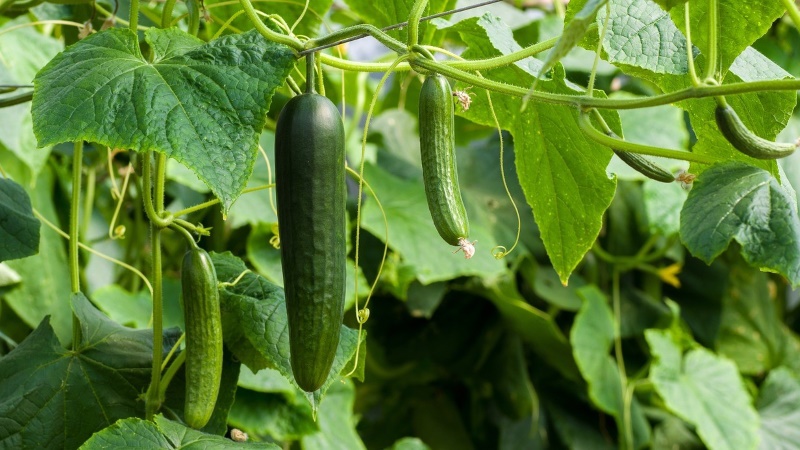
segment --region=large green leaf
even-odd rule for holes
[[[781,320],[776,309],[777,299],[771,297],[767,274],[747,265],[734,253],[730,269],[728,285],[723,296],[723,306],[720,327],[715,344],[717,351],[735,362],[742,373],[759,376],[778,366],[786,364],[791,366],[796,355],[792,350],[792,336]]]
[[[366,22],[380,28],[401,23],[407,21],[415,0],[345,0],[345,2],[350,9]],[[455,6],[455,2],[451,0],[430,0],[423,15],[429,15],[438,13],[450,9]],[[407,31],[404,26],[389,33],[404,42],[407,38]],[[419,31],[420,41],[423,37],[427,26],[425,22],[419,23]]]
[[[623,386],[622,377],[614,360],[609,353],[614,344],[615,333],[613,316],[602,293],[594,285],[579,290],[579,294],[583,299],[583,304],[575,319],[570,335],[573,355],[583,377],[587,381],[589,398],[598,408],[614,417],[620,430],[630,427],[634,442],[626,445],[640,448],[646,445],[650,439],[650,430],[637,401],[633,398],[630,404],[625,404],[624,393],[627,386]],[[618,439],[622,442],[627,441],[627,437],[621,435]],[[626,417],[631,420],[626,424]]]
[[[238,443],[220,436],[206,434],[169,420],[158,414],[152,422],[136,418],[130,418],[118,421],[93,436],[80,447],[81,450],[97,450],[113,448],[128,448],[145,449],[149,448],[170,449],[198,448],[203,449],[261,449],[268,450],[281,448],[271,443]]]
[[[717,5],[718,9],[717,43],[718,47],[719,69],[724,72],[744,50],[770,29],[773,22],[786,12],[782,2],[774,0],[761,1],[718,0],[712,3]],[[693,44],[699,48],[702,54],[709,55],[709,28],[708,24],[709,6],[712,2],[702,1],[690,2],[690,24]],[[677,26],[685,31],[684,8],[674,8],[670,13]]]
[[[609,0],[589,0],[576,2],[581,5],[580,10],[570,15],[569,20],[554,47],[548,54],[540,71],[537,77],[549,70],[575,47],[576,47],[586,33],[588,29],[594,22],[599,10],[607,4]],[[571,13],[577,9],[577,5],[571,5]]]
[[[223,287],[220,291],[224,335],[235,334],[237,327],[244,336],[248,345],[242,347],[228,341],[228,346],[235,355],[240,356],[240,351],[245,353],[245,358],[241,358],[246,364],[253,359],[252,350],[257,351],[264,360],[295,385],[289,358],[289,343],[288,322],[283,289],[273,284],[261,276],[251,272],[243,275],[236,285]],[[327,380],[319,390],[306,395],[313,406],[318,406],[327,389],[338,379],[345,366],[350,364],[356,349],[358,338],[358,331],[342,326],[336,355]],[[220,283],[233,282],[248,269],[243,262],[228,252],[221,254],[211,253]],[[256,369],[264,368],[260,363]]]
[[[303,436],[301,443],[302,450],[359,450],[366,449],[355,429],[356,421],[353,415],[353,407],[355,399],[355,389],[352,382],[338,383],[331,388],[326,401],[321,405],[318,415],[319,432]]]
[[[568,378],[575,380],[579,379],[580,375],[573,358],[569,343],[561,330],[550,315],[530,305],[519,293],[513,281],[507,276],[499,279],[490,284],[481,284],[473,283],[468,286],[474,293],[479,293],[493,302],[507,323],[509,328],[519,334],[522,339],[533,351]]]
[[[295,60],[289,48],[269,42],[254,31],[243,34],[224,37],[207,44],[176,29],[150,29],[144,34],[154,54],[153,62],[144,59],[139,49],[136,35],[126,28],[115,28],[92,35],[72,46],[52,60],[36,77],[33,104],[34,130],[41,146],[83,139],[116,148],[129,148],[138,151],[155,150],[178,160],[191,169],[209,186],[227,210],[245,187],[255,161],[258,140],[274,90],[282,83]]]
[[[58,40],[38,32],[34,28],[25,26],[11,30],[11,28],[29,23],[33,20],[26,16],[6,22],[0,29],[3,37],[0,41],[0,84],[26,85],[32,82],[36,73],[63,48],[63,44]],[[4,146],[24,162],[35,179],[44,166],[50,153],[51,147],[38,149],[33,132],[30,110],[30,104],[26,103],[0,109],[0,146]],[[30,90],[13,91],[9,96],[19,95]]]
[[[741,377],[733,363],[701,347],[692,348],[684,354],[680,337],[675,329],[667,330],[650,329],[644,333],[653,357],[649,379],[669,410],[696,427],[698,434],[710,450],[745,450],[757,448],[759,421]]]
[[[654,73],[683,74],[688,72],[686,39],[670,18],[669,14],[650,0],[611,0],[610,5],[609,25],[603,42],[603,46],[609,62],[626,66],[634,66]],[[601,10],[596,20],[600,26],[606,18],[605,10]]]
[[[22,277],[22,282],[4,296],[8,304],[27,325],[33,328],[47,315],[51,315],[51,324],[58,338],[66,344],[71,340],[72,315],[68,298],[70,290],[68,265],[64,239],[48,227],[44,227],[40,233],[39,254],[22,259],[10,261],[6,264]],[[34,188],[28,188],[32,204],[45,218],[54,223],[58,223],[53,196],[54,175],[50,169],[44,169],[38,179]]]
[[[520,113],[521,99],[496,94],[492,98],[499,122],[510,130],[514,138],[517,174],[526,199],[531,206],[546,250],[563,283],[567,282],[570,274],[593,244],[600,230],[603,213],[610,203],[615,191],[615,181],[605,173],[612,154],[611,150],[587,140],[577,125],[577,112],[571,108],[531,101],[524,113]],[[462,56],[475,59],[492,57],[512,52],[520,49],[508,27],[495,17],[487,14],[478,19],[468,19],[448,28],[458,32],[469,47]],[[543,64],[531,57],[504,68],[495,70],[486,76],[498,81],[519,85],[530,85]],[[467,111],[458,113],[471,120],[492,127],[496,126],[489,109],[485,90],[475,89],[473,106]],[[552,80],[539,82],[539,88],[545,91],[566,94],[575,94],[581,92],[565,82],[563,70],[556,64]],[[612,128],[619,129],[619,118],[615,111],[605,116]]]
[[[756,405],[760,416],[761,422],[759,450],[793,450],[800,449],[800,382],[788,369],[780,368],[771,372],[761,387]]]
[[[16,348],[0,361],[0,440],[2,448],[76,448],[93,433],[110,425],[118,419],[144,415],[144,403],[138,399],[149,383],[152,357],[152,330],[132,330],[114,323],[94,308],[80,292],[72,297],[74,311],[80,322],[82,341],[71,351],[65,350],[58,341],[47,318]],[[170,332],[165,338],[165,354],[178,336]]]
[[[38,253],[40,235],[39,231],[41,224],[33,215],[30,198],[23,188],[18,184],[7,178],[0,178],[0,262],[13,259],[23,258]]]
[[[793,286],[800,284],[800,219],[798,219],[796,201],[769,173],[764,170],[737,162],[730,162],[713,166],[697,178],[681,213],[681,238],[690,252],[707,263],[712,261],[727,248],[732,239],[741,245],[742,254],[748,263],[778,272],[787,277]]]

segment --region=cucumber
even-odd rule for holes
[[[736,149],[745,154],[754,158],[761,159],[776,159],[788,156],[796,150],[797,144],[776,143],[760,137],[751,132],[741,120],[735,111],[730,106],[724,105],[718,105],[715,111],[715,118],[719,129],[723,135]]]
[[[314,392],[327,380],[338,345],[344,310],[346,271],[345,221],[346,195],[344,151],[344,130],[340,114],[334,104],[325,97],[314,93],[305,93],[291,99],[284,107],[277,122],[275,138],[277,203],[285,297],[288,319],[291,367],[297,384],[307,392]]]
[[[450,245],[458,246],[464,250],[465,257],[470,258],[474,253],[474,247],[467,239],[469,235],[469,223],[459,187],[455,151],[454,120],[454,110],[452,90],[446,78],[439,74],[432,74],[426,78],[421,89],[419,101],[419,124],[420,144],[424,186],[428,205],[434,224],[440,236]]]
[[[199,429],[207,424],[214,410],[219,390],[222,372],[223,354],[223,345],[219,295],[215,269],[207,252],[199,247],[193,246],[184,256],[181,274],[185,327],[186,351],[185,368],[186,391],[184,410],[184,420],[192,428]]]
[[[615,147],[615,141],[624,141],[612,131],[603,133],[594,128],[588,113],[582,111],[579,115],[579,125],[581,130],[585,136],[593,141],[610,148],[618,157],[630,167],[648,178],[658,181],[668,183],[675,181],[674,175],[661,167],[647,158],[636,153],[621,150]]]
[[[675,181],[674,175],[651,160],[641,155],[635,153],[622,151],[612,148],[612,151],[625,163],[630,167],[645,176],[653,180],[666,183],[671,183]],[[606,133],[613,138],[620,139],[614,132]]]

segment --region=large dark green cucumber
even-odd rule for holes
[[[776,159],[788,156],[796,150],[797,144],[776,143],[760,137],[751,132],[741,120],[735,111],[729,106],[717,106],[715,113],[715,118],[719,129],[723,135],[736,149],[745,154],[754,158],[761,159]]]
[[[185,254],[181,271],[181,276],[186,336],[186,352],[185,367],[186,393],[184,409],[185,422],[192,427],[198,429],[206,425],[213,413],[219,391],[222,371],[223,347],[219,294],[215,269],[208,254],[203,250],[195,246]]]
[[[343,316],[346,275],[345,217],[346,196],[344,150],[344,130],[340,114],[334,104],[324,96],[307,93],[292,98],[284,107],[277,122],[275,140],[277,201],[282,263],[290,342],[290,359],[295,380],[302,389],[311,392],[319,388],[327,379],[337,349]]]
[[[446,78],[439,74],[432,74],[426,78],[421,89],[419,101],[419,129],[423,178],[428,206],[435,226],[441,237],[449,244],[463,248],[468,258],[475,251],[467,240],[469,233],[469,222],[459,188],[455,154],[454,113],[452,90]]]

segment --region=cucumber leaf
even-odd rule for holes
[[[156,448],[163,449],[210,448],[222,450],[243,448],[268,450],[281,448],[274,443],[238,443],[220,436],[206,434],[165,418],[159,413],[152,422],[136,418],[130,418],[118,421],[112,425],[93,436],[80,447],[81,450],[96,450],[112,448]]]
[[[577,110],[561,106],[531,101],[524,112],[520,112],[523,99],[501,95],[492,95],[493,108],[502,127],[509,129],[514,139],[517,175],[526,199],[531,206],[547,253],[562,282],[566,284],[571,273],[593,244],[600,231],[603,214],[614,196],[616,181],[605,172],[612,155],[611,150],[586,139],[577,125]],[[445,29],[458,32],[468,47],[462,56],[471,59],[487,58],[509,53],[520,49],[510,29],[497,17],[487,14],[481,17],[465,20]],[[532,58],[527,58],[501,69],[493,70],[485,76],[501,82],[517,85],[530,85],[542,67],[542,63]],[[471,109],[457,113],[472,121],[491,127],[495,127],[485,90],[475,88]],[[583,92],[565,80],[565,74],[560,65],[556,65],[552,80],[541,80],[537,86],[544,91],[565,94],[578,94]],[[619,130],[620,123],[618,114],[613,111],[603,115],[613,130]]]
[[[93,307],[82,293],[72,295],[72,309],[79,320],[83,339],[71,352],[63,348],[50,325],[48,317],[17,347],[0,361],[0,440],[0,448],[76,448],[94,433],[122,418],[144,415],[144,403],[136,399],[149,385],[152,357],[152,330],[132,330],[115,323]],[[165,332],[165,355],[178,337],[178,333],[173,330]]]
[[[296,387],[289,359],[289,343],[288,322],[283,289],[257,274],[251,272],[244,274],[236,285],[223,287],[220,291],[220,296],[223,319],[223,332],[228,348],[247,365],[255,361],[254,371],[267,367],[275,368]],[[320,389],[306,395],[313,407],[317,407],[330,386],[341,378],[340,374],[346,368],[348,372],[355,354],[358,340],[358,331],[341,325],[340,339],[333,365],[326,381]],[[216,269],[219,283],[232,282],[248,269],[243,262],[229,252],[223,253],[210,253]],[[236,342],[230,342],[228,338],[231,334],[237,337]]]
[[[39,246],[40,224],[39,220],[34,217],[29,196],[20,185],[6,178],[0,178],[0,262],[13,259],[23,258],[38,253]]]
[[[702,347],[697,346],[684,353],[682,341],[688,339],[675,329],[663,330],[650,329],[644,333],[653,356],[649,379],[669,410],[696,427],[698,434],[710,450],[740,450],[756,448],[758,440],[758,418],[742,379],[732,361],[720,357]]]
[[[114,28],[90,36],[71,46],[48,63],[36,76],[32,110],[35,133],[41,147],[67,141],[86,140],[117,148],[160,152],[181,162],[198,175],[222,202],[223,210],[227,211],[247,184],[256,157],[258,138],[264,125],[273,92],[283,81],[294,62],[294,56],[288,47],[268,42],[255,31],[224,37],[205,44],[200,40],[174,28],[164,30],[151,28],[144,34],[155,56],[149,62],[141,53],[136,35],[127,28]]]
[[[680,236],[683,242],[692,254],[709,264],[726,249],[733,239],[741,245],[742,255],[749,264],[777,272],[785,276],[794,287],[800,285],[800,220],[798,216],[796,200],[767,171],[738,162],[730,162],[715,165],[698,176],[681,212]]]

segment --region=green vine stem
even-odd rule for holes
[[[415,0],[409,15],[408,26],[408,34],[407,45],[409,48],[418,44],[418,33],[420,20],[429,0]]]
[[[74,295],[80,292],[80,272],[78,247],[79,237],[79,225],[82,176],[83,144],[83,140],[74,142],[72,181],[72,192],[70,209],[69,230],[69,263],[71,291]],[[73,348],[75,348],[80,344],[81,338],[81,330],[79,320],[73,312],[72,319]]]
[[[220,203],[220,200],[215,198],[215,199],[210,200],[188,208],[178,211],[174,213],[174,217],[178,217],[186,215],[215,205]],[[245,189],[242,194],[258,191],[266,189],[270,189],[275,187],[274,182],[273,184],[263,185]]]
[[[619,269],[615,266],[613,270],[612,279],[612,295],[614,319],[614,349],[615,357],[620,378],[620,386],[623,393],[627,391],[628,381],[622,348],[621,325],[620,285],[620,274]],[[624,437],[620,441],[620,447],[630,450],[633,450],[633,441],[632,430],[627,425],[627,421],[624,419],[627,415],[627,411],[623,410],[623,420],[622,422],[623,432],[619,433]]]
[[[188,11],[188,33],[196,37],[199,31],[200,17],[200,10],[201,8],[198,0],[187,0],[186,3]]]
[[[685,31],[687,51],[687,61],[689,74],[692,85],[696,87],[702,85],[697,75],[694,59],[692,40],[691,35],[690,12],[690,3],[687,1],[684,5],[684,18],[686,30]]]
[[[168,227],[172,221],[172,215],[164,217],[157,211],[157,207],[153,205],[152,188],[153,178],[151,164],[152,166],[152,151],[148,151],[144,153],[143,164],[143,196],[144,208],[149,220],[160,229]],[[158,171],[159,161],[162,161],[161,165],[165,165],[166,160],[166,156],[162,154],[158,154],[156,163]],[[162,195],[160,200],[162,207],[159,211],[163,212],[163,182],[160,189]],[[156,179],[156,193],[155,197],[157,202],[159,190],[158,183]],[[163,161],[160,159],[163,157]]]
[[[161,27],[163,28],[167,28],[171,26],[174,7],[176,3],[176,0],[165,0],[162,12]]]
[[[610,15],[610,4],[606,2],[605,11],[606,14],[603,22],[603,26],[599,36],[595,57],[594,59],[586,92],[588,97],[593,97],[593,93],[596,76],[604,41],[607,31]]]
[[[708,0],[709,9],[708,14],[708,26],[709,30],[708,41],[707,69],[705,74],[706,80],[711,80],[715,79],[717,69],[718,49],[718,5],[716,0]]]
[[[305,53],[317,47],[321,47],[342,40],[362,35],[370,35],[391,50],[401,55],[406,52],[406,46],[401,42],[393,38],[383,31],[372,25],[366,24],[359,24],[335,31],[325,36],[307,41],[304,46]],[[240,0],[244,2],[249,0]]]
[[[132,32],[137,33],[138,27],[139,4],[139,0],[130,0],[130,6],[129,27]]]
[[[82,239],[87,240],[87,231],[92,215],[92,208],[94,203],[96,191],[96,171],[91,167],[87,174],[86,193],[84,198],[83,215],[80,225],[79,235]]]
[[[590,98],[583,95],[573,95],[559,94],[537,91],[531,93],[531,100],[545,103],[571,106],[581,108],[626,109],[636,109],[675,103],[688,99],[740,94],[762,91],[793,91],[800,90],[800,79],[786,79],[782,80],[771,80],[691,87],[669,93],[642,98],[632,99],[622,99]],[[412,67],[417,66],[430,71],[440,73],[450,78],[482,88],[517,97],[524,97],[529,93],[528,89],[499,82],[481,78],[439,62],[419,58],[412,61]]]
[[[29,92],[11,97],[0,99],[0,108],[3,108],[25,103],[32,100],[33,92]]]
[[[645,145],[632,143],[624,140],[612,137],[594,128],[591,123],[591,120],[587,112],[581,112],[579,116],[579,126],[584,135],[589,139],[604,146],[620,151],[625,151],[647,155],[688,161],[703,164],[712,164],[719,161],[716,159],[708,156],[682,151],[666,149]]]
[[[792,0],[781,0],[787,10],[787,14],[789,15],[797,29],[800,30],[800,11],[796,3]]]
[[[160,407],[163,400],[160,393],[162,356],[163,350],[163,295],[162,272],[161,232],[164,228],[151,218],[150,228],[151,232],[152,276],[153,296],[153,311],[152,315],[153,329],[153,349],[151,382],[146,394],[145,415],[147,420],[151,420]],[[150,203],[150,209],[155,208],[152,212],[152,217],[160,218],[164,210],[164,195],[166,162],[167,156],[159,153],[156,158],[155,188],[151,194],[150,187],[153,176],[150,170],[146,170],[144,176],[144,183],[146,187],[142,195],[147,200],[151,195],[155,198],[149,201],[145,200],[145,204]],[[150,152],[146,152],[144,167],[150,166]]]
[[[240,4],[251,22],[257,31],[263,36],[270,41],[286,45],[296,51],[299,51],[303,49],[303,44],[295,38],[272,31],[260,20],[257,13],[250,0],[240,0]]]
[[[306,80],[305,93],[312,94],[317,93],[316,86],[316,76],[315,53],[305,55],[306,69]]]

